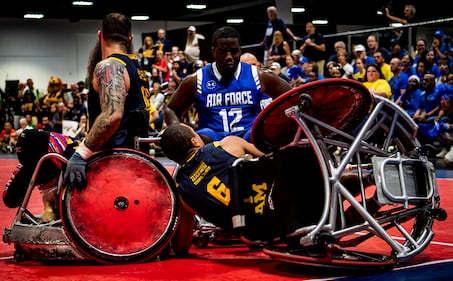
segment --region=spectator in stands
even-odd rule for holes
[[[278,16],[277,8],[274,6],[267,7],[267,12],[268,20],[266,26],[265,34],[263,39],[259,45],[264,47],[264,52],[263,63],[264,67],[269,65],[267,61],[268,56],[268,52],[271,46],[274,32],[278,30],[283,34],[289,35],[295,42],[301,39],[294,35],[290,28],[287,27],[284,21],[280,18]],[[285,41],[288,41],[286,37],[284,37]]]
[[[371,64],[375,62],[373,56],[368,56],[366,50],[365,46],[361,44],[358,44],[354,46],[354,53],[353,51],[354,57],[352,63],[351,63],[354,69],[354,73],[357,73],[358,69],[355,63],[355,61],[357,58],[361,58],[362,62],[364,65],[365,66],[369,64]]]
[[[420,86],[420,81],[419,77],[415,75],[411,75],[408,80],[408,86],[405,93],[401,96],[397,103],[399,105],[413,118],[415,113],[420,106],[421,101],[423,92]]]
[[[164,54],[171,53],[173,45],[172,41],[167,38],[166,37],[166,30],[163,28],[159,28],[157,32],[157,39],[155,43],[156,46],[157,44],[157,49],[163,51]]]
[[[353,67],[350,63],[350,59],[346,50],[340,49],[337,53],[338,64],[342,67],[344,71],[343,78],[347,78],[351,79],[353,76]]]
[[[381,96],[390,99],[392,98],[391,88],[388,82],[384,77],[381,71],[379,66],[375,64],[371,64],[366,67],[366,75],[363,84],[372,94]]]
[[[338,59],[337,55],[339,50],[345,50],[347,53],[347,50],[345,42],[340,40],[341,41],[336,41],[334,44],[334,53],[330,55],[328,59],[327,58],[327,63],[331,61],[336,62],[338,63]]]
[[[434,49],[430,48],[432,49],[428,49],[425,56],[427,63],[428,61],[429,67],[427,70],[427,72],[433,73],[436,78],[438,78],[440,75],[439,68],[437,62],[438,61],[435,55],[435,53]]]
[[[54,132],[53,125],[52,127],[51,123],[49,119],[49,116],[46,114],[45,114],[41,116],[40,129],[50,132]]]
[[[404,55],[409,54],[408,50],[406,48],[402,47],[399,39],[394,38],[392,39],[391,40],[390,44],[391,58],[396,57],[401,59],[403,56]]]
[[[414,115],[414,120],[419,123],[428,123],[433,124],[437,118],[440,110],[440,97],[436,89],[435,80],[435,76],[431,73],[425,73],[422,81],[423,93],[423,99],[421,104]]]
[[[206,44],[205,40],[205,36],[196,32],[196,27],[194,26],[189,26],[187,29],[187,34],[184,52],[187,62],[192,66],[194,62],[202,58],[201,53],[203,49],[204,49]]]
[[[156,53],[155,61],[152,65],[152,69],[153,68],[157,69],[161,78],[162,83],[168,82],[169,81],[171,76],[171,72],[168,66],[168,63],[165,58],[164,54],[162,50],[157,50]]]
[[[152,128],[153,128],[155,132],[159,132],[161,131],[163,127],[164,115],[163,108],[165,101],[165,96],[162,90],[163,90],[160,83],[158,82],[154,82],[152,86],[151,92],[150,101],[155,109],[158,111],[158,116],[157,120],[154,120]]]
[[[402,65],[401,60],[397,57],[395,57],[391,59],[390,63],[390,67],[393,74],[393,76],[389,81],[390,86],[392,91],[392,100],[396,102],[396,103],[400,103],[400,97],[404,95],[408,86],[408,78],[407,74],[402,71]]]
[[[186,75],[186,74],[182,68],[181,69],[180,61],[179,57],[175,57],[172,62],[171,72],[171,76],[170,79],[172,79],[178,84],[180,84],[182,80]]]
[[[420,81],[423,81],[424,75],[427,73],[429,73],[430,65],[426,58],[421,58],[417,63],[415,69],[415,75],[417,75],[420,79]]]
[[[434,32],[433,37],[431,48],[433,49],[435,57],[435,62],[436,62],[441,58],[447,58],[448,56],[448,52],[451,52],[453,49],[453,47],[448,36],[446,36],[443,30],[439,29]]]
[[[34,129],[29,123],[27,119],[24,117],[23,117],[19,119],[19,127],[16,131],[18,136],[19,135],[25,130],[32,129]]]
[[[0,132],[1,146],[1,151],[4,152],[8,152],[12,153],[15,152],[15,143],[16,145],[18,135],[11,121],[5,121],[3,126],[3,130]]]
[[[426,54],[427,50],[427,41],[421,38],[417,40],[415,48],[415,54],[413,62],[414,69],[416,66],[419,60],[421,59],[425,59]]]
[[[317,70],[317,65],[313,64],[310,61],[308,68],[308,79],[307,83],[319,80],[325,79],[325,77],[319,73],[318,68]]]
[[[359,82],[363,82],[366,74],[366,67],[362,59],[363,58],[356,58],[355,63],[357,70],[353,75],[353,79],[359,81]]]
[[[379,50],[378,50],[374,52],[373,56],[375,63],[379,67],[381,72],[386,80],[389,81],[393,76],[390,66],[385,60],[383,53]]]
[[[379,41],[377,35],[373,34],[369,34],[367,38],[367,45],[368,47],[367,56],[374,57],[374,53],[378,51],[380,51],[383,57],[385,62],[389,63],[391,56],[391,52],[386,48],[382,46],[380,46]]]
[[[151,72],[152,65],[155,61],[155,55],[156,47],[153,40],[152,36],[148,34],[144,36],[143,40],[143,44],[136,53],[137,56],[140,62],[140,64],[141,68],[147,71]]]
[[[40,90],[34,87],[34,81],[30,78],[29,77],[26,81],[26,85],[22,92],[25,96],[25,93],[30,92],[34,95],[36,101],[39,102],[43,99],[44,95]]]
[[[273,40],[268,52],[269,56],[267,60],[268,62],[267,68],[271,66],[273,62],[277,62],[281,65],[286,63],[286,56],[290,56],[291,54],[291,50],[289,45],[287,41],[283,39],[283,33],[279,30],[275,31],[273,36]]]
[[[281,78],[289,83],[290,83],[290,81],[289,77],[281,72],[281,66],[278,62],[274,62],[270,67],[271,70]]]
[[[439,77],[436,78],[436,85],[444,83],[447,83],[447,78],[448,76],[451,72],[448,59],[439,59],[438,63],[437,63],[439,71]]]
[[[409,54],[405,54],[407,55],[403,55],[401,59],[402,65],[402,71],[408,75],[408,77],[416,73],[414,66],[413,65],[413,57]]]
[[[416,22],[415,21],[416,9],[414,5],[406,4],[403,11],[403,17],[398,17],[391,14],[388,6],[384,8],[385,16],[393,22],[398,23],[405,25]],[[395,38],[399,40],[404,48],[408,50],[409,44],[409,29],[405,28],[406,29],[399,29],[395,31]],[[411,36],[412,40],[415,40],[417,32],[416,27],[411,27]],[[414,42],[410,42],[410,46],[414,44]]]
[[[307,35],[302,38],[302,46],[300,47],[301,55],[308,58],[308,60],[316,64],[319,70],[320,74],[324,75],[325,61],[326,51],[326,47],[323,35],[316,31],[315,25],[311,22],[307,22],[305,26],[305,30]]]

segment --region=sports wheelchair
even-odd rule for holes
[[[429,160],[429,148],[421,145],[417,139],[417,126],[401,108],[389,100],[373,95],[359,82],[342,79],[327,79],[309,83],[293,89],[277,98],[260,113],[253,126],[252,137],[254,144],[267,154],[262,157],[249,160],[240,158],[230,167],[232,222],[235,231],[248,246],[260,248],[272,258],[292,263],[331,267],[392,267],[419,254],[428,246],[434,235],[432,228],[435,220],[445,220],[447,215],[440,205],[434,166]],[[102,263],[118,263],[147,261],[159,256],[170,243],[180,219],[180,205],[173,177],[159,162],[147,154],[127,149],[114,149],[95,154],[89,161],[87,173],[89,186],[82,193],[63,188],[60,180],[60,220],[47,224],[39,224],[38,217],[30,211],[28,206],[36,177],[43,162],[51,158],[65,164],[67,159],[57,154],[48,154],[39,161],[22,205],[18,210],[11,227],[3,231],[3,241],[15,244],[15,260],[34,259],[92,260]]]

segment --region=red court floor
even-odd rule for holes
[[[287,280],[428,280],[452,280],[453,272],[453,218],[451,214],[446,221],[440,222],[436,221],[433,228],[435,233],[433,241],[423,252],[405,264],[401,264],[391,271],[383,272],[343,271],[331,269],[322,269],[271,260],[268,256],[259,251],[253,251],[241,244],[210,244],[206,247],[201,248],[193,245],[190,251],[191,255],[183,258],[171,257],[164,260],[136,264],[114,265],[105,265],[61,262],[45,263],[37,261],[27,261],[19,263],[13,257],[14,245],[0,242],[0,272],[1,280],[44,280],[48,281],[103,280],[107,281],[122,280],[246,280],[272,281]],[[441,178],[445,173],[440,172],[438,178],[438,184],[441,201],[441,205],[449,214],[453,213],[453,179]],[[2,188],[18,160],[12,159],[0,159],[0,184]],[[2,230],[10,227],[13,218],[17,210],[6,208],[1,201],[0,206],[0,226]],[[37,196],[31,200],[39,201],[41,197]]]

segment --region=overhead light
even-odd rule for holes
[[[145,21],[150,19],[150,17],[146,15],[137,15],[135,16],[131,16],[131,20],[138,21]]]
[[[187,9],[198,10],[206,9],[207,6],[204,4],[188,4],[186,7]]]
[[[328,20],[319,19],[317,20],[313,20],[312,23],[318,25],[326,25],[328,24]]]
[[[91,1],[73,1],[72,4],[74,6],[93,6],[93,2]]]
[[[292,13],[301,13],[305,12],[305,8],[301,7],[292,7],[291,10]]]
[[[240,18],[229,18],[231,19],[227,19],[226,22],[230,24],[240,24],[244,22],[244,19]]]
[[[39,13],[27,13],[29,14],[25,14],[24,17],[26,19],[41,19],[45,16],[43,14]]]

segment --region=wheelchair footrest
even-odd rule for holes
[[[382,204],[403,203],[414,203],[426,201],[432,198],[436,183],[434,167],[431,162],[420,159],[414,159],[402,158],[398,156],[394,158],[379,157],[375,156],[373,159],[373,169],[376,182],[377,194],[378,201]]]
[[[369,268],[376,269],[388,269],[393,267],[397,264],[394,258],[384,255],[368,253],[356,251],[350,251],[335,247],[326,247],[322,245],[316,245],[308,247],[293,248],[282,246],[270,247],[263,250],[264,253],[276,260],[292,263],[320,267],[325,267],[343,269],[361,269],[361,270]]]

